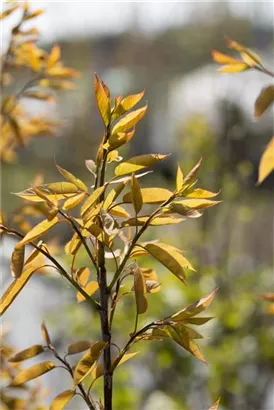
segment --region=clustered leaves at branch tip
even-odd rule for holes
[[[231,39],[227,39],[228,48],[232,49],[240,54],[241,60],[233,58],[216,50],[212,50],[212,55],[215,62],[224,65],[217,71],[224,73],[237,73],[252,69],[263,73],[273,79],[274,77],[274,73],[265,67],[260,57],[253,51]],[[274,137],[272,137],[261,157],[258,172],[258,184],[262,183],[274,169]],[[255,102],[254,113],[254,118],[259,119],[272,105],[274,101],[274,85],[273,83],[263,88],[260,93]]]

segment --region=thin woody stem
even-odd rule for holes
[[[38,246],[33,242],[29,242],[29,244],[49,259],[55,266],[60,274],[66,278],[74,288],[76,288],[85,298],[90,305],[97,310],[100,310],[100,305],[88,295],[82,287],[72,278],[70,276],[58,261],[44,249]],[[1,225],[1,229],[9,234],[11,234],[20,237],[22,240],[24,237],[24,235],[20,233],[13,229],[10,229],[6,227]]]

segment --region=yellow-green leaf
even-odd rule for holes
[[[41,326],[41,330],[43,338],[47,346],[51,345],[51,339],[47,328],[45,322],[43,322]]]
[[[214,289],[210,294],[203,298],[199,300],[199,301],[180,311],[171,316],[172,320],[175,321],[179,321],[195,316],[203,311],[210,305],[212,301],[215,296],[217,289]]]
[[[135,128],[134,128],[128,132],[120,132],[112,133],[108,141],[104,146],[104,148],[108,149],[110,151],[116,149],[130,141],[133,137],[135,133]]]
[[[73,174],[57,165],[56,166],[61,175],[63,175],[67,180],[73,184],[82,191],[87,192],[88,190],[87,186],[79,179],[73,175]]]
[[[143,199],[143,203],[149,203],[151,204],[162,203],[169,199],[173,194],[172,192],[166,189],[162,188],[144,188],[142,189],[141,190],[142,197]],[[132,194],[133,193],[129,192],[123,196],[123,201],[126,203],[132,203]]]
[[[111,109],[110,100],[104,88],[101,83],[96,74],[95,73],[94,79],[94,83],[95,95],[99,111],[105,126],[106,126],[110,123],[111,113]]]
[[[129,113],[126,115],[113,127],[112,134],[125,133],[130,130],[142,119],[145,114],[147,109],[147,105],[139,109]]]
[[[142,195],[139,183],[134,174],[132,174],[131,183],[131,192],[133,205],[136,215],[140,212],[141,209],[143,204]]]
[[[113,119],[115,119],[119,117],[131,109],[142,99],[144,95],[144,91],[142,92],[137,94],[126,96],[128,97],[123,98],[114,110],[113,115]]]
[[[179,190],[182,188],[183,182],[183,173],[181,168],[179,164],[178,164],[177,168],[176,183],[176,189]]]
[[[67,211],[72,209],[79,205],[84,199],[86,196],[85,192],[78,194],[66,200],[63,205],[63,209]]]
[[[23,246],[28,243],[38,238],[42,235],[49,231],[52,227],[58,224],[59,220],[57,216],[56,216],[51,220],[47,220],[47,219],[41,222],[37,225],[32,228],[27,234],[17,245],[18,248]]]
[[[30,347],[22,351],[21,351],[14,356],[9,359],[9,362],[20,362],[36,356],[45,351],[42,345],[34,345]]]
[[[251,67],[245,63],[236,63],[238,64],[234,64],[226,65],[218,69],[219,72],[224,73],[236,73],[248,70]]]
[[[195,270],[194,269],[188,260],[182,255],[178,252],[173,247],[163,243],[154,243],[156,244],[151,243],[146,245],[145,248],[152,256],[160,262],[185,284],[185,274],[184,269],[186,268],[191,270]]]
[[[64,391],[55,397],[52,403],[51,402],[50,410],[63,410],[66,405],[74,396],[76,394],[75,391],[71,390],[66,390],[68,391]]]
[[[40,363],[33,366],[18,373],[12,382],[12,386],[18,386],[36,378],[50,371],[56,367],[55,363],[54,363],[50,361],[46,361],[41,363]]]
[[[79,341],[74,343],[73,343],[68,346],[67,355],[71,355],[80,353],[89,349],[92,345],[89,341]]]
[[[6,291],[2,297],[0,301],[0,317],[5,312],[20,292],[26,284],[36,269],[34,268],[30,268],[23,271],[23,272],[19,278],[15,279]]]
[[[220,192],[216,193],[212,192],[198,188],[192,192],[186,195],[187,198],[193,198],[197,199],[202,198],[211,198],[217,196],[219,193]]]
[[[255,103],[255,110],[254,115],[255,119],[256,119],[260,118],[269,107],[273,104],[274,100],[274,85],[270,85],[262,89]]]
[[[16,245],[12,254],[11,261],[11,268],[12,276],[16,278],[19,278],[23,270],[24,265],[25,247],[18,247]]]
[[[273,136],[266,148],[260,160],[258,176],[258,184],[262,183],[266,178],[274,169],[274,138]]]
[[[146,312],[148,305],[146,295],[146,284],[145,279],[142,272],[140,268],[139,267],[135,270],[134,275],[134,287],[135,297],[137,309],[137,314],[142,314]]]
[[[89,374],[92,369],[93,364],[97,361],[103,350],[107,342],[101,341],[98,342],[95,342],[86,354],[81,358],[76,367],[74,373],[74,380],[76,384],[78,384],[83,381],[84,378]]]
[[[152,154],[144,154],[146,155],[142,155],[134,157],[133,157],[122,163],[118,165],[115,169],[115,175],[117,176],[121,176],[130,173],[136,172],[147,167],[153,166],[154,165],[168,157],[170,155]]]
[[[177,224],[186,219],[182,218],[176,218],[171,216],[163,215],[159,215],[150,221],[149,224],[151,226],[161,226]],[[142,217],[128,219],[122,223],[122,226],[143,226],[148,221],[149,217],[150,216],[140,216]]]
[[[104,186],[97,188],[88,198],[84,204],[81,209],[81,216],[89,210],[98,200],[103,192],[104,192],[105,188]]]
[[[109,212],[112,215],[119,216],[117,217],[122,217],[126,218],[129,217],[129,214],[122,206],[116,205],[110,209]]]
[[[190,198],[191,199],[186,199],[175,202],[177,203],[175,204],[187,206],[189,208],[198,210],[207,208],[215,205],[220,203],[222,201],[213,201],[208,199]]]
[[[98,282],[94,281],[90,281],[90,282],[86,284],[83,288],[88,295],[91,296],[97,291],[99,287]],[[86,299],[85,298],[78,290],[77,295],[77,299],[78,303],[82,302]]]
[[[54,183],[51,183],[42,185],[37,187],[38,188],[45,191],[43,192],[45,193],[49,193],[60,194],[65,195],[74,194],[78,192],[77,186],[73,183],[69,182],[58,182]]]

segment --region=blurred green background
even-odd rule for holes
[[[173,153],[145,182],[148,186],[154,184],[167,187],[174,185],[177,161],[186,173],[203,156],[199,185],[212,191],[220,191],[221,204],[204,212],[203,218],[185,222],[178,227],[151,228],[148,235],[150,239],[158,238],[183,248],[197,271],[188,278],[188,288],[184,287],[169,273],[150,259],[141,261],[142,267],[155,267],[162,283],[161,292],[149,296],[149,310],[139,321],[144,324],[152,318],[159,318],[175,311],[207,294],[217,285],[219,290],[209,313],[217,318],[201,329],[206,338],[200,345],[209,365],[202,364],[170,342],[142,342],[137,358],[120,367],[115,378],[114,409],[133,410],[205,410],[221,395],[221,410],[272,410],[274,406],[274,373],[273,320],[266,312],[266,306],[259,296],[273,289],[273,174],[260,186],[256,186],[258,163],[265,146],[273,134],[273,111],[268,112],[260,123],[255,123],[252,118],[253,104],[261,88],[270,81],[261,74],[253,72],[231,75],[217,73],[211,58],[211,49],[225,50],[224,34],[255,50],[271,68],[273,64],[273,2],[206,2],[172,3],[80,3],[43,2],[47,13],[41,18],[42,44],[48,49],[56,42],[60,43],[65,64],[79,70],[82,76],[77,80],[77,89],[60,95],[58,105],[46,109],[49,115],[60,120],[57,137],[41,137],[19,152],[19,162],[15,165],[2,164],[2,206],[5,212],[12,212],[21,202],[11,194],[27,188],[38,170],[44,173],[46,183],[59,179],[54,162],[74,173],[91,185],[92,181],[83,161],[94,158],[102,133],[102,126],[95,104],[93,90],[93,72],[97,73],[111,89],[113,95],[134,93],[145,89],[149,107],[147,115],[137,128],[137,133],[129,148],[123,151],[124,157],[150,152]],[[40,320],[46,320],[60,349],[75,340],[97,338],[98,321],[85,304],[77,306],[73,292],[53,277],[39,278],[44,297],[53,299],[62,294],[61,302],[49,303]],[[130,295],[118,308],[114,324],[117,343],[123,344],[133,327],[135,301]],[[27,337],[39,344],[40,330],[37,324],[37,332]],[[68,230],[58,234],[63,243],[71,237]],[[48,380],[48,387],[54,391],[60,380]],[[20,338],[10,330],[11,343],[16,344]],[[34,111],[42,108],[33,104],[28,108]],[[39,304],[33,293],[32,306]],[[94,386],[100,393],[98,380]],[[28,331],[28,320],[23,328]],[[20,314],[24,317],[24,306]],[[19,309],[20,299],[15,308]]]

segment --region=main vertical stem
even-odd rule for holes
[[[101,311],[100,315],[101,321],[101,328],[102,336],[103,340],[107,342],[107,344],[104,350],[103,358],[104,360],[104,400],[105,410],[112,410],[112,386],[111,359],[111,335],[109,327],[108,312],[109,306],[108,308],[109,294],[107,284],[105,262],[104,249],[103,245],[99,245],[98,255],[99,267],[99,281],[100,293]]]
[[[107,344],[104,350],[103,356],[104,362],[104,410],[112,410],[112,401],[113,381],[111,367],[111,335],[109,321],[109,299],[110,291],[108,290],[107,277],[107,273],[105,263],[105,248],[103,243],[99,241],[98,244],[98,263],[99,269],[98,280],[100,292],[100,299],[101,309],[100,314],[101,328],[102,338]],[[102,160],[100,173],[99,186],[103,186],[105,181],[105,172],[107,160],[107,151],[104,150]],[[105,138],[105,143],[109,136],[110,128],[108,127],[106,131]],[[100,196],[100,201],[104,201],[104,193]]]

